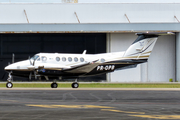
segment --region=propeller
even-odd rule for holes
[[[31,64],[33,67],[32,66],[33,72],[30,72],[29,76],[29,80],[31,80],[32,76],[33,73],[35,77],[36,80],[37,78],[36,71],[34,66],[35,64],[35,58],[33,62],[31,60],[29,55],[30,66]]]
[[[31,61],[30,56],[28,57],[30,58],[28,58],[30,62],[30,65],[33,65]]]
[[[10,73],[9,71],[8,79],[12,81],[13,81],[13,76],[11,75],[12,71]],[[13,52],[12,57],[12,64],[14,63],[15,59],[15,54]],[[4,79],[4,77],[5,77],[7,73],[3,73],[5,74],[2,76],[2,79]],[[9,62],[8,63],[9,66],[11,63]]]

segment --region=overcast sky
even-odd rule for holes
[[[78,3],[180,3],[180,0],[78,0]],[[63,0],[0,0],[1,3],[10,3],[8,2],[15,3],[63,3],[61,2],[65,0]],[[71,0],[66,0],[67,1],[73,1]]]

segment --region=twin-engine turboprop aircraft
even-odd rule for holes
[[[167,33],[137,33],[138,37],[130,46],[126,51],[120,52],[107,53],[99,54],[86,54],[86,50],[81,54],[72,54],[50,53],[39,53],[35,55],[31,59],[18,62],[9,65],[5,67],[5,69],[9,74],[9,76],[7,80],[7,85],[6,83],[7,88],[11,88],[13,87],[12,80],[12,76],[28,77],[30,80],[33,76],[36,80],[38,78],[45,77],[47,81],[48,80],[53,78],[54,79],[61,79],[61,77],[73,77],[75,78],[95,75],[104,73],[113,72],[114,70],[118,70],[128,68],[136,67],[138,63],[139,64],[142,63],[147,62],[148,59],[158,38],[158,36],[163,35],[174,34],[170,32],[165,32]],[[79,84],[78,85],[77,80],[72,84],[72,88],[78,88]],[[54,81],[51,85],[51,88],[57,88],[58,84]]]

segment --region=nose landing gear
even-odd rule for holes
[[[12,88],[13,86],[14,85],[10,82],[7,82],[6,87],[8,88]]]
[[[13,86],[12,82],[10,82],[14,79],[13,78],[11,74],[13,72],[10,72],[8,76],[6,87],[8,88],[12,88]]]

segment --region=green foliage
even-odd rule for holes
[[[170,77],[169,82],[173,82],[173,79],[171,78]]]

